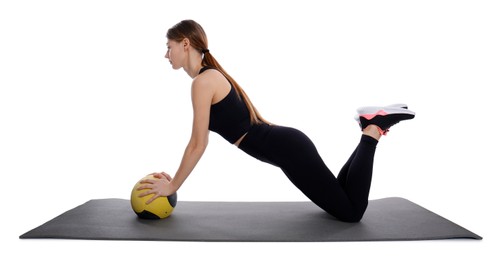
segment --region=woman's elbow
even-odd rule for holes
[[[201,154],[205,151],[208,145],[208,140],[206,139],[202,139],[204,140],[195,140],[190,143],[190,147],[192,151],[197,152]]]

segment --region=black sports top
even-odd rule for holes
[[[244,101],[237,93],[231,82],[231,89],[227,96],[217,103],[211,105],[209,125],[209,130],[216,132],[229,142],[233,144],[246,133],[248,132],[251,126],[250,119],[250,115],[247,107]],[[203,67],[198,74],[200,74],[208,69],[215,69],[210,67]]]

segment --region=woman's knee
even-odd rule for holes
[[[339,218],[340,221],[351,223],[356,223],[360,222],[363,217],[363,214],[357,214],[359,215],[354,215],[342,218]]]
[[[364,215],[365,211],[366,210],[353,210],[355,211],[340,213],[333,213],[327,212],[332,215],[339,220],[343,222],[351,223],[355,223],[360,222]]]

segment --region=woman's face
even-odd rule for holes
[[[184,58],[185,56],[184,45],[180,42],[172,40],[168,40],[167,43],[167,51],[165,57],[167,59],[168,59],[173,69],[177,70],[183,67]]]

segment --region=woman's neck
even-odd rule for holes
[[[195,78],[199,73],[199,72],[202,67],[202,56],[198,53],[191,53],[191,55],[190,55],[187,63],[186,66],[183,67],[186,72],[191,78]]]

